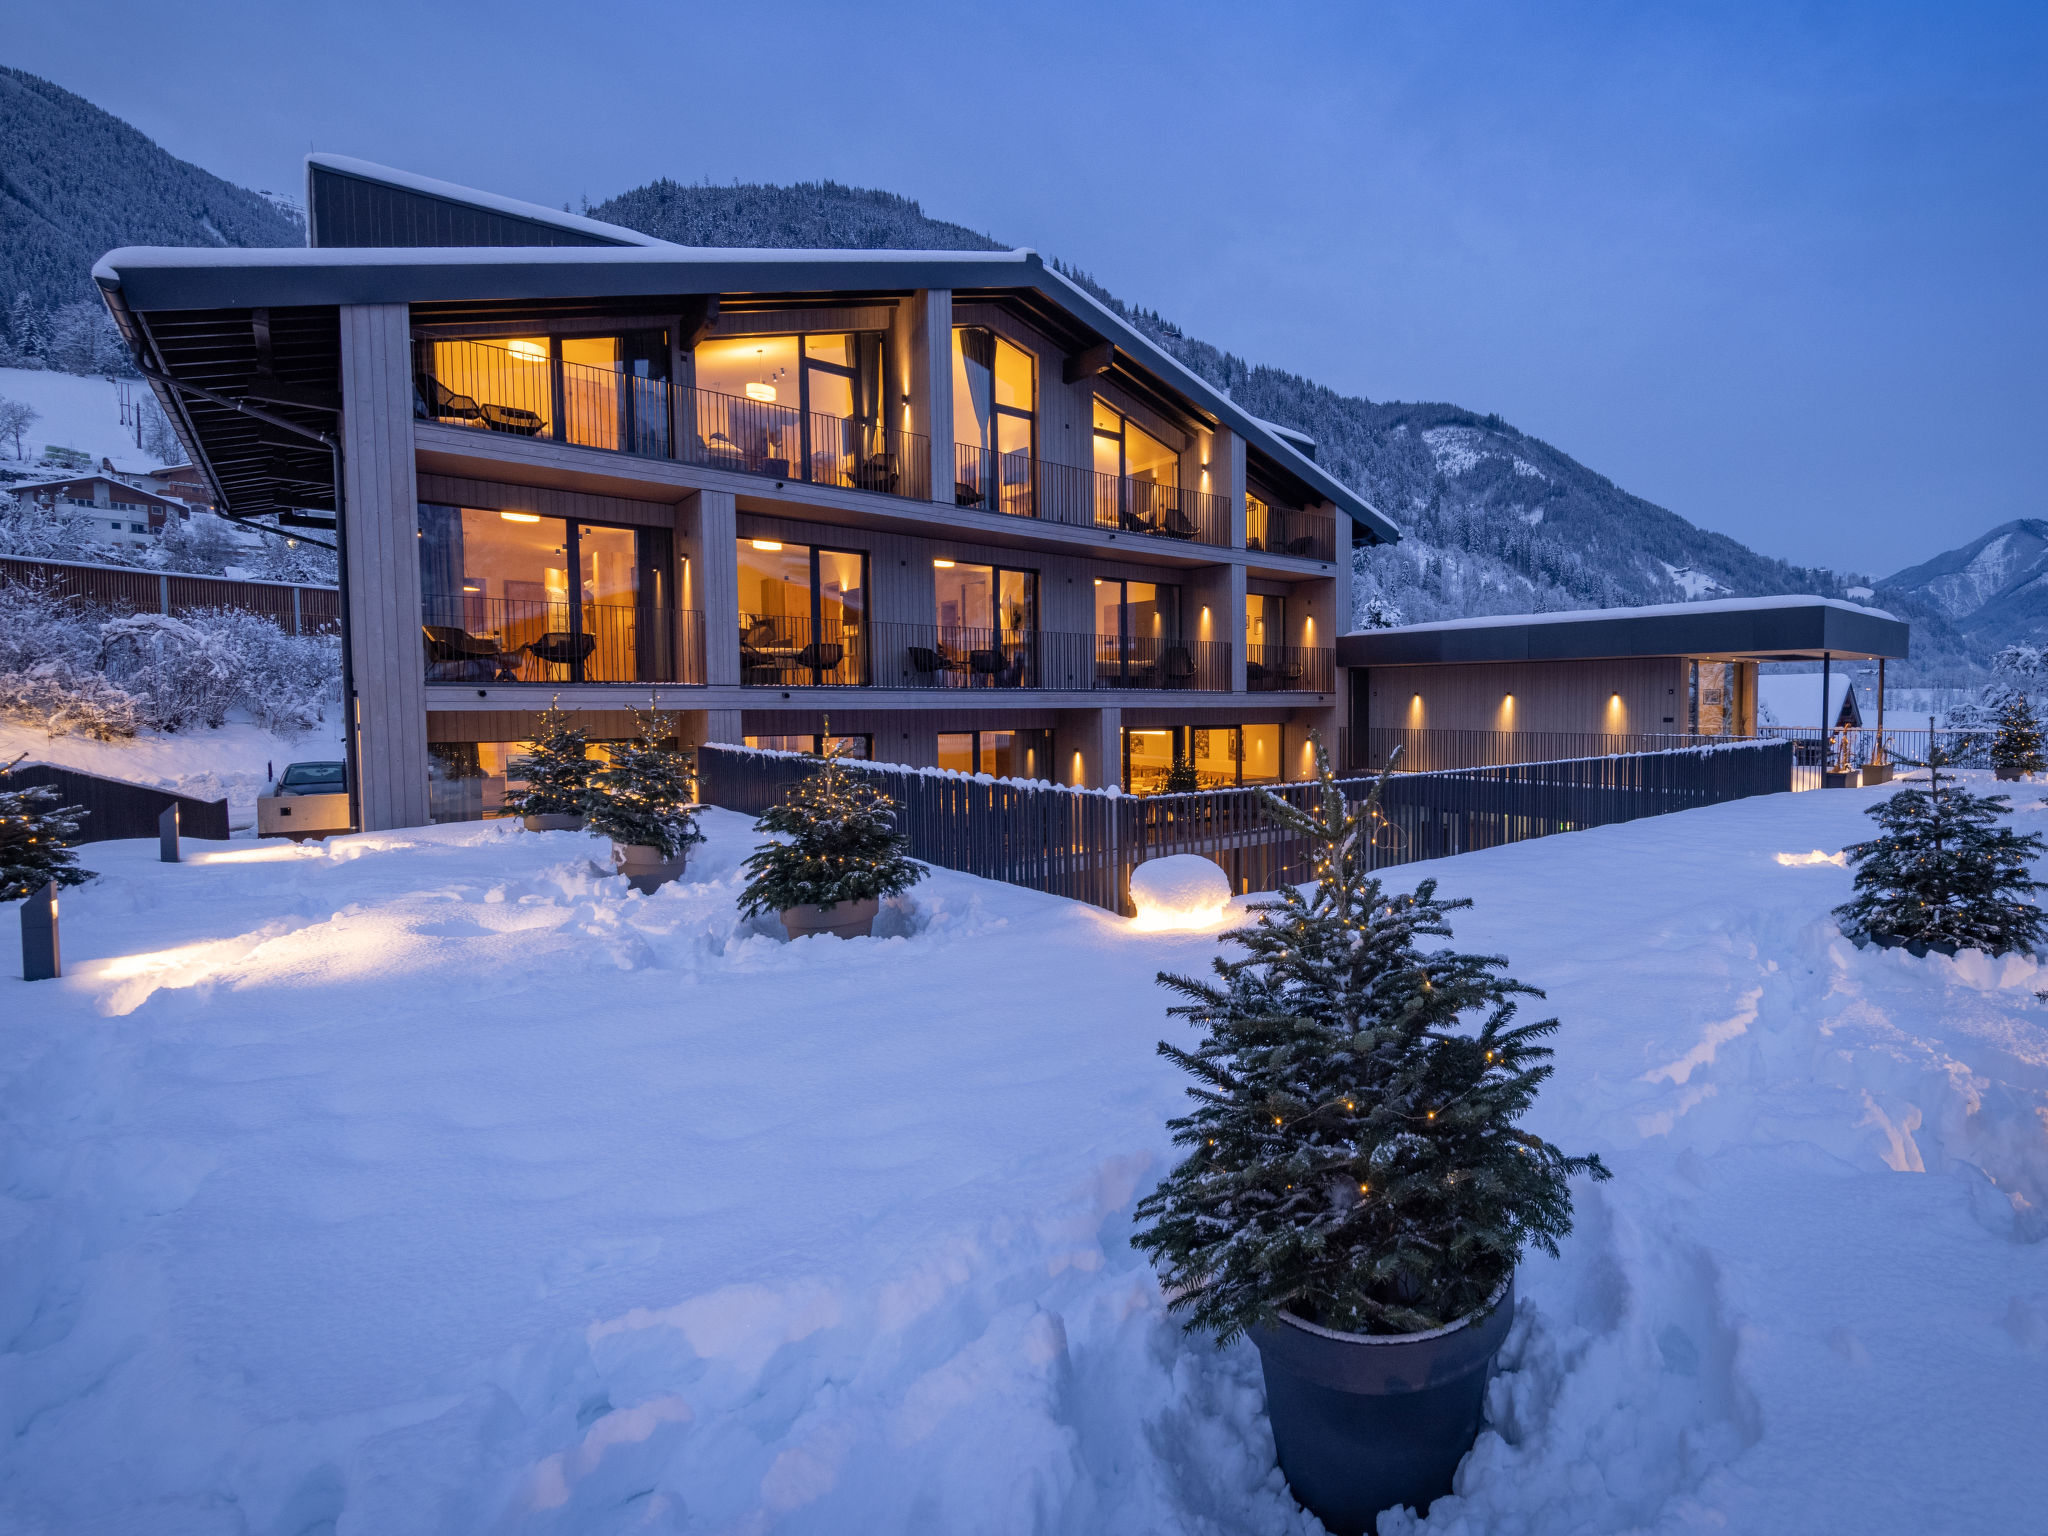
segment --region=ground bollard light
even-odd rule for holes
[[[180,805],[174,802],[159,815],[160,861],[170,863],[180,862]]]
[[[58,888],[54,880],[24,899],[21,913],[23,976],[28,981],[58,978],[62,975],[58,923]]]

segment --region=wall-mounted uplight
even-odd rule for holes
[[[474,593],[479,592],[483,589],[478,584],[465,582],[461,589],[466,593]]]
[[[771,403],[777,400],[777,391],[773,385],[763,383],[749,382],[744,385],[744,391],[747,397],[756,401]]]
[[[539,515],[529,513],[504,511],[500,513],[501,519],[509,522],[531,524],[538,523],[541,519]]]
[[[783,548],[782,542],[777,541],[756,539],[751,541],[752,547],[756,550],[766,552],[780,552]]]

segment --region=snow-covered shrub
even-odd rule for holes
[[[104,674],[63,659],[51,659],[22,671],[0,671],[0,714],[32,723],[53,735],[80,735],[103,741],[134,735],[142,720],[144,702],[109,680]]]
[[[65,504],[45,505],[27,496],[0,495],[0,555],[73,561],[95,557],[89,551],[98,535],[99,524],[77,508]]]
[[[289,636],[267,619],[237,609],[199,610],[181,618],[150,614],[121,616],[107,621],[99,632],[108,675],[141,698],[144,723],[166,731],[223,725],[230,710],[242,708],[267,729],[302,730],[318,720],[339,672],[339,642],[332,636]]]
[[[242,659],[239,706],[265,729],[288,732],[308,729],[323,717],[326,701],[338,688],[340,669],[339,637],[334,635],[290,635],[262,616],[238,610],[222,609],[187,616],[187,623],[211,634],[214,640]]]
[[[79,601],[62,596],[53,583],[40,577],[24,581],[0,583],[0,673],[25,671],[49,660],[63,660],[85,667],[96,666],[99,649],[99,615]]]

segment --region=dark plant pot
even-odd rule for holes
[[[1958,946],[1937,942],[1905,939],[1895,935],[1874,935],[1863,941],[1885,948],[1902,948],[1915,958],[1924,958],[1931,952],[1940,953],[1954,959],[1961,951]]]
[[[780,917],[791,940],[814,934],[829,934],[842,938],[870,936],[879,910],[880,898],[872,897],[858,901],[845,901],[827,906],[805,904],[781,910]]]
[[[1861,786],[1863,770],[1852,768],[1844,770],[1823,770],[1822,781],[1824,788],[1852,788]]]
[[[1894,765],[1888,762],[1867,764],[1862,770],[1862,782],[1864,787],[1873,787],[1891,782],[1894,774]]]
[[[2014,782],[2024,781],[2025,771],[2018,768],[1998,766],[1994,770],[1997,781]]]
[[[581,831],[587,827],[587,819],[582,815],[563,813],[545,813],[525,816],[523,820],[526,830],[535,832],[556,831]]]
[[[1514,1314],[1513,1277],[1509,1277],[1487,1310],[1433,1332],[1393,1336],[1345,1334],[1287,1318],[1280,1327],[1254,1329],[1251,1336],[1260,1353],[1278,1462],[1295,1496],[1335,1536],[1355,1536],[1374,1531],[1379,1512],[1405,1504],[1425,1513],[1433,1500],[1451,1491],[1454,1473],[1481,1427],[1486,1387]]]
[[[626,876],[631,888],[644,894],[651,894],[663,884],[678,878],[683,874],[687,863],[687,849],[682,856],[667,858],[658,847],[647,845],[628,845],[613,842],[613,863],[619,874]]]

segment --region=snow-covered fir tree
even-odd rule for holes
[[[77,818],[85,813],[77,806],[60,806],[58,792],[46,786],[13,787],[11,770],[22,760],[18,757],[0,771],[0,902],[18,901],[37,892],[53,879],[60,887],[76,886],[93,877],[93,872],[79,867],[72,843],[79,831]]]
[[[2040,723],[2024,693],[2014,689],[1998,709],[1996,730],[1991,743],[1989,755],[1993,768],[2009,773],[2029,774],[2048,770],[2048,757],[2044,757],[2043,735]]]
[[[1571,1227],[1570,1176],[1608,1177],[1597,1156],[1571,1157],[1517,1126],[1551,1070],[1541,1040],[1558,1021],[1516,1024],[1517,999],[1542,994],[1502,974],[1504,959],[1419,947],[1420,938],[1451,938],[1448,915],[1471,902],[1440,899],[1430,878],[1411,895],[1389,895],[1368,869],[1368,848],[1384,777],[1360,804],[1348,805],[1319,746],[1319,801],[1311,813],[1269,795],[1270,816],[1312,842],[1316,879],[1310,895],[1290,886],[1250,908],[1258,922],[1225,935],[1244,954],[1215,961],[1213,982],[1162,973],[1159,981],[1188,1001],[1169,1010],[1204,1029],[1192,1051],[1162,1041],[1159,1051],[1194,1076],[1194,1111],[1169,1123],[1188,1155],[1138,1207],[1138,1245],[1150,1254],[1186,1323],[1227,1341],[1283,1312],[1344,1333],[1399,1334],[1440,1327],[1484,1308],[1531,1242],[1550,1253]]]
[[[907,838],[896,829],[896,805],[884,791],[842,766],[843,746],[830,748],[820,769],[794,787],[785,799],[758,818],[757,829],[786,838],[760,845],[745,863],[751,881],[739,899],[742,915],[779,912],[802,905],[826,906],[898,894],[923,879],[923,868],[907,856]]]
[[[516,816],[561,815],[588,816],[591,780],[600,765],[589,757],[587,733],[574,725],[555,697],[540,719],[528,752],[510,764],[510,776],[524,780],[524,788],[508,789],[504,803],[509,814]]]
[[[1856,869],[1854,898],[1834,911],[1845,934],[1856,941],[1954,951],[1973,947],[1993,956],[2040,947],[2044,913],[2029,897],[2046,886],[2032,878],[2030,861],[2048,850],[2040,833],[2018,834],[1998,821],[2011,807],[2005,796],[1981,796],[1966,790],[1953,774],[1942,775],[1948,759],[1938,750],[1930,754],[1926,787],[1910,781],[1867,811],[1883,829],[1878,837],[1846,849]]]
[[[655,709],[635,712],[637,739],[612,747],[609,760],[592,774],[588,796],[590,826],[618,844],[657,847],[665,859],[676,859],[704,837],[697,826],[691,758],[672,745],[678,731],[675,716]]]

